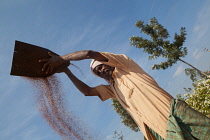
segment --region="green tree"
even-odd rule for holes
[[[190,80],[191,78],[192,82],[195,82],[200,79],[207,79],[207,77],[203,75],[198,71],[194,70],[196,69],[187,68],[186,70],[185,68],[185,74],[190,77]],[[207,76],[208,75],[210,74],[210,70],[209,72],[208,70],[204,72]]]
[[[119,140],[123,140],[122,130],[119,134],[117,131],[114,131],[114,137],[112,138],[116,139],[117,138]]]
[[[192,81],[192,85],[194,88],[195,89],[189,88],[184,88],[187,93],[183,96],[185,96],[185,98],[182,98],[181,95],[179,95],[176,97],[184,99],[188,104],[189,105],[196,110],[209,117],[210,117],[210,79],[209,79],[205,76],[202,75],[202,74],[195,70],[190,68],[186,68],[188,69],[185,69],[185,74],[190,77],[190,78]],[[206,73],[208,76],[210,73],[210,71],[206,70],[208,71],[203,72]]]
[[[120,140],[124,140],[124,135],[123,137],[122,130],[119,134],[117,131],[114,131],[114,135],[113,138],[116,139]],[[145,136],[144,135],[144,140],[147,140]]]
[[[112,99],[112,105],[114,106],[114,110],[119,114],[121,119],[122,119],[122,123],[126,126],[130,128],[132,130],[136,132],[140,131],[139,130],[138,126],[137,125],[133,119],[130,115],[123,107],[119,102],[117,99]]]
[[[194,69],[188,68],[186,69],[185,70],[185,74],[190,77],[190,78],[192,82],[192,86],[195,87],[197,83],[195,82],[198,81],[200,79],[207,79],[207,77],[202,74],[198,71]],[[184,88],[186,92],[190,93],[191,91],[192,93],[192,88]],[[210,75],[210,70],[209,72],[208,70],[204,72],[206,75]]]
[[[196,110],[200,112],[208,117],[210,117],[210,79],[202,79],[197,81],[196,81],[194,85],[195,88],[189,93],[188,93],[184,95],[186,97],[185,102],[189,103],[187,104],[189,105]]]
[[[207,76],[207,75],[195,67],[181,59],[183,57],[187,55],[187,48],[182,46],[186,39],[186,31],[184,27],[181,27],[180,32],[180,34],[175,33],[173,42],[170,42],[170,37],[168,31],[160,24],[159,24],[157,19],[155,18],[151,18],[148,24],[144,24],[144,22],[140,20],[136,23],[136,27],[140,28],[140,32],[142,32],[150,36],[151,40],[136,36],[130,38],[130,45],[138,48],[142,48],[144,52],[148,53],[150,56],[149,55],[149,60],[159,58],[157,57],[162,57],[166,59],[166,61],[159,64],[154,64],[151,69],[166,69],[172,66],[179,61],[180,61],[190,66],[204,75]]]

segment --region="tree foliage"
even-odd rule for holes
[[[200,79],[207,79],[207,77],[203,75],[201,74],[203,73],[199,73],[201,72],[194,70],[196,69],[187,68],[186,70],[185,68],[185,73],[188,77],[189,76],[193,83],[194,82],[195,82],[199,80]],[[209,72],[208,70],[204,72],[207,76],[208,75],[210,74],[210,70]]]
[[[156,64],[152,66],[152,69],[166,69],[176,63],[180,58],[185,56],[186,54],[187,56],[187,48],[182,46],[185,41],[186,37],[186,31],[184,27],[183,26],[180,30],[180,34],[175,33],[174,38],[174,40],[171,44],[169,38],[170,37],[168,31],[160,24],[158,22],[156,18],[151,18],[148,24],[144,24],[144,22],[140,20],[136,23],[136,27],[140,28],[140,31],[151,37],[151,40],[147,39],[145,39],[142,37],[131,37],[130,40],[130,45],[139,48],[141,48],[150,55],[148,59],[155,59],[159,57],[162,57],[168,59],[164,62],[159,63],[161,64]]]
[[[186,56],[187,54],[187,48],[183,46],[184,41],[185,43],[187,33],[186,32],[185,27],[181,27],[180,32],[179,34],[175,33],[173,41],[170,41],[170,37],[168,31],[160,24],[156,18],[151,18],[148,24],[144,24],[144,22],[140,20],[136,23],[136,27],[140,28],[140,32],[142,32],[149,36],[150,36],[151,39],[146,39],[142,37],[136,36],[131,37],[130,40],[130,44],[131,46],[135,46],[137,48],[143,49],[143,51],[149,54],[149,59],[155,59],[159,57],[163,57],[167,60],[163,62],[160,62],[160,64],[154,64],[152,67],[153,71],[155,69],[159,70],[160,69],[166,69],[172,66],[179,61],[180,61],[190,66],[204,75],[207,76],[207,75],[195,67],[181,59],[181,58]]]
[[[114,138],[113,136],[114,139],[123,140],[124,138],[123,134],[122,136],[122,130],[119,134],[117,131],[114,131]]]
[[[208,79],[208,78],[197,71],[193,69],[189,68],[188,68],[186,69],[185,70],[185,74],[190,77],[190,78],[192,82],[193,89],[191,88],[184,88],[187,93],[183,96],[185,96],[185,98],[182,98],[181,95],[179,95],[176,97],[184,99],[188,104],[189,105],[196,110],[209,117],[210,117],[210,79]],[[206,75],[210,75],[210,71],[206,70],[205,73]]]
[[[188,104],[189,105],[196,110],[209,117],[210,117],[210,79],[203,79],[196,81],[194,85],[195,88],[190,92],[192,93],[189,93],[185,94],[186,99],[185,100]]]
[[[186,69],[185,70],[185,74],[190,77],[190,78],[192,82],[192,86],[195,87],[197,85],[197,81],[200,79],[204,79],[202,80],[209,78],[203,75],[203,74],[196,70],[194,69],[188,68]],[[184,88],[186,92],[190,93],[191,91],[192,93],[192,88]],[[208,70],[204,72],[206,75],[210,75],[210,70],[209,72]]]
[[[136,132],[140,131],[139,130],[138,126],[137,125],[133,119],[130,115],[123,107],[119,102],[117,99],[112,99],[112,105],[114,106],[114,110],[119,114],[121,119],[122,119],[122,123],[126,126],[130,128],[132,130]]]

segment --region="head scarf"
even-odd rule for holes
[[[93,59],[90,64],[91,71],[94,75],[99,76],[93,72],[95,71],[93,71],[95,67],[101,64],[104,64],[102,63],[101,62],[94,59]]]
[[[101,62],[94,59],[93,59],[90,64],[91,71],[94,75],[99,77],[102,78],[95,73],[93,72],[95,71],[93,71],[95,67],[101,64],[104,64],[102,63]],[[113,79],[111,80],[104,79],[109,83],[112,83],[114,80]]]

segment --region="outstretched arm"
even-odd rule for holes
[[[81,50],[83,51],[79,51],[67,54],[67,55],[60,56],[54,55],[50,53],[48,54],[52,57],[48,59],[43,59],[38,61],[40,62],[44,62],[45,64],[44,63],[42,71],[46,71],[46,73],[52,73],[52,72],[55,67],[59,67],[60,66],[67,61],[75,61],[87,59],[95,59],[99,61],[107,61],[109,60],[98,52],[90,50]]]
[[[80,92],[81,92],[86,96],[98,96],[99,94],[95,88],[90,87],[86,84],[80,80],[73,74],[72,73],[67,67],[64,71],[66,74],[77,88]]]
[[[71,53],[70,53],[66,55],[61,56],[62,59],[69,61],[74,61],[86,59],[95,59],[99,61],[105,61],[109,60],[98,52],[90,50],[81,50],[83,51],[79,51]]]

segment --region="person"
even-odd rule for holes
[[[198,139],[207,140],[210,136],[210,119],[189,107],[185,102],[174,98],[158,85],[159,84],[136,63],[131,59],[125,55],[121,54],[116,54],[105,52],[98,52],[90,50],[83,50],[60,56],[49,54],[52,58],[40,60],[43,64],[43,70],[47,73],[52,73],[54,68],[60,66],[67,61],[76,61],[86,59],[92,59],[90,66],[93,74],[106,80],[109,84],[105,85],[99,85],[95,87],[91,87],[86,84],[77,78],[68,68],[57,70],[57,72],[65,72],[70,79],[80,92],[87,96],[98,96],[103,101],[104,101],[110,98],[116,98],[132,117],[145,137],[149,140],[169,139],[190,140]]]

